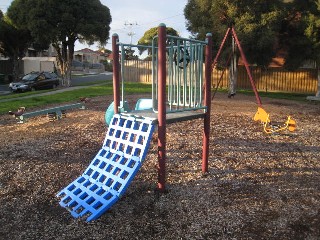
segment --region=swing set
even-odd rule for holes
[[[234,27],[229,27],[227,30],[219,49],[212,64],[212,69],[215,67],[222,52],[224,46],[226,42],[229,35],[231,35],[232,39],[235,43],[238,48],[251,84],[251,86],[255,95],[256,101],[258,105],[258,109],[253,119],[255,121],[259,121],[262,123],[264,132],[268,134],[271,134],[287,130],[291,132],[295,131],[296,127],[296,122],[289,115],[285,122],[280,124],[271,122],[270,115],[266,112],[262,106],[261,99],[259,95],[254,81],[247,61],[243,50],[239,41],[236,33]],[[224,70],[221,75],[214,93],[213,96],[217,90],[224,74],[225,70]],[[227,66],[231,60],[232,55],[231,53],[226,63]],[[230,97],[235,93],[230,93],[228,97]],[[235,45],[232,49],[234,50]]]

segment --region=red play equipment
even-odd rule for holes
[[[244,53],[240,43],[238,39],[237,35],[233,27],[229,27],[227,30],[219,49],[215,58],[212,65],[212,69],[213,69],[215,65],[216,65],[221,54],[223,48],[229,35],[233,35],[232,36],[235,40],[237,46],[239,50],[241,57],[243,61],[248,75],[250,80],[251,85],[255,95],[257,103],[260,106],[258,107],[262,107],[262,103],[256,87],[252,76],[250,71],[248,62],[247,61]]]
[[[237,46],[246,69],[250,82],[255,95],[256,101],[258,105],[258,109],[253,119],[256,121],[260,121],[263,125],[264,133],[270,134],[282,131],[287,129],[290,131],[294,131],[296,127],[296,123],[289,115],[286,121],[282,124],[273,124],[270,119],[269,114],[262,108],[262,104],[261,99],[259,95],[249,67],[249,65],[234,28],[230,26],[227,30],[219,49],[212,64],[212,69],[214,68],[221,54],[223,48],[229,35],[233,37]],[[220,81],[225,71],[223,71],[221,76]],[[228,58],[227,64],[229,63],[230,57]]]
[[[203,138],[202,171],[205,174],[208,170],[209,142],[210,128],[211,81],[212,49],[212,35],[207,33],[206,41],[201,41],[166,35],[166,25],[160,24],[158,28],[158,35],[153,43],[152,49],[153,69],[154,74],[153,87],[156,93],[153,95],[151,111],[133,111],[128,113],[131,115],[154,118],[158,125],[158,191],[165,192],[166,158],[166,124],[170,123],[199,118],[204,118]],[[133,47],[147,47],[119,43],[118,35],[112,35],[113,65],[114,113],[119,113],[124,99],[120,100],[120,72],[126,67],[122,64],[120,70],[119,50],[120,45],[123,53],[124,46]],[[203,62],[203,49],[205,53],[205,68],[204,77],[202,72]],[[121,58],[121,64],[125,60]]]

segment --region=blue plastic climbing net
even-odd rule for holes
[[[103,146],[83,174],[56,195],[60,198],[60,205],[70,211],[72,216],[78,218],[82,218],[87,221],[91,221],[96,219],[109,209],[124,193],[143,163],[148,149],[154,128],[154,124],[152,119],[142,118],[137,118],[130,116],[125,116],[117,114],[112,118]]]

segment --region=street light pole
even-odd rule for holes
[[[130,38],[130,44],[132,44],[132,38],[135,34],[136,33],[132,31],[132,29],[134,25],[138,25],[137,22],[134,23],[126,21],[124,25],[129,27],[129,32],[127,34]]]

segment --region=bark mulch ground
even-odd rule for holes
[[[263,98],[264,107],[271,115],[272,120],[285,121],[287,115],[291,115],[297,122],[297,131],[271,135],[263,133],[261,125],[251,119],[258,108],[254,101],[254,97],[239,95],[232,99],[223,94],[217,94],[212,103],[210,146],[209,173],[204,177],[201,172],[201,162],[203,119],[176,123],[167,126],[167,185],[168,193],[159,195],[154,190],[157,185],[157,148],[156,137],[152,142],[145,163],[122,199],[118,202],[98,220],[88,223],[75,219],[63,208],[59,206],[56,194],[84,171],[102,145],[107,128],[104,118],[105,111],[111,101],[111,97],[100,97],[91,99],[87,104],[88,110],[74,110],[67,113],[67,117],[59,121],[49,122],[47,117],[34,117],[24,124],[17,124],[15,119],[8,115],[0,115],[0,239],[7,239],[320,239],[320,105],[312,103],[301,103],[290,101]],[[127,99],[131,108],[137,99],[144,96],[132,96]]]

